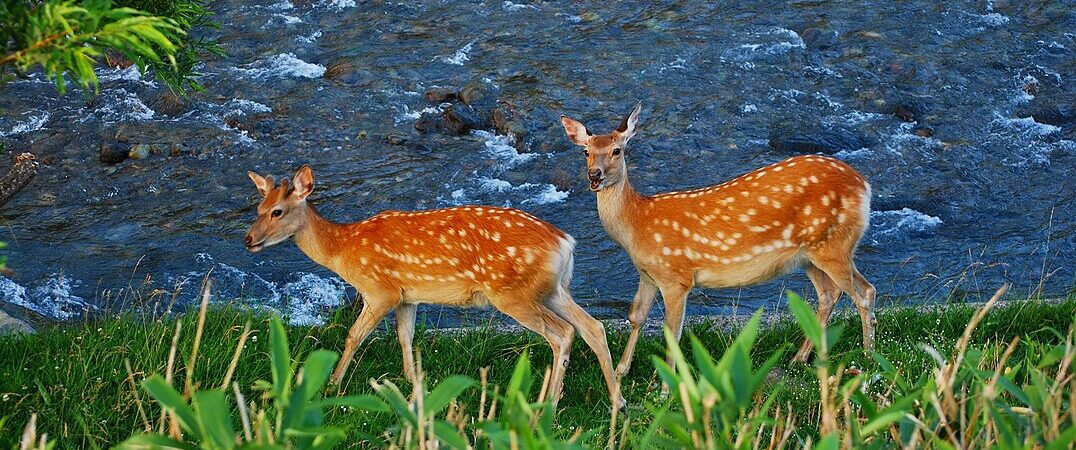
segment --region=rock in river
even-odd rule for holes
[[[99,160],[104,163],[109,164],[116,164],[122,162],[128,158],[129,154],[130,146],[125,143],[117,141],[105,141],[100,144]]]
[[[457,103],[446,109],[443,114],[443,125],[446,131],[454,135],[461,135],[466,133],[473,129],[480,128],[483,126],[483,121],[480,115],[471,107]]]
[[[835,128],[828,130],[813,130],[789,127],[776,130],[769,136],[769,146],[780,152],[793,154],[812,153],[818,152],[832,154],[842,151],[851,151],[870,146],[866,140],[853,131],[842,128]]]
[[[456,99],[458,94],[455,89],[447,88],[435,88],[426,89],[425,97],[429,102],[440,103],[447,102]]]

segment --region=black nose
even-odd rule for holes
[[[588,176],[590,180],[597,181],[601,179],[603,174],[602,169],[598,168],[596,168],[588,170]]]
[[[247,235],[244,239],[244,244],[248,247],[250,247],[253,243],[253,239],[251,236]]]

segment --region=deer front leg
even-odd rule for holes
[[[644,274],[640,274],[640,283],[629,313],[629,321],[632,327],[621,359],[617,367],[617,377],[621,378],[627,373],[631,366],[635,350],[642,328],[646,321],[657,295],[658,289],[653,280]]]
[[[356,320],[351,327],[349,331],[343,354],[331,378],[333,384],[339,385],[358,347],[374,328],[400,300],[399,295],[375,294],[377,295],[363,295],[364,303],[363,308]]]
[[[665,325],[672,333],[677,343],[679,343],[681,337],[685,316],[686,302],[686,298],[692,287],[691,280],[686,283],[679,282],[672,282],[662,283],[660,287],[666,311]],[[675,362],[672,358],[672,353],[668,351],[666,359],[667,363],[671,368],[675,369]]]

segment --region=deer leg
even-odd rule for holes
[[[374,328],[400,300],[399,295],[363,295],[364,303],[363,308],[356,320],[350,328],[342,356],[331,378],[331,382],[336,385],[340,384],[355,353],[362,341],[372,332]]]
[[[490,294],[489,297],[493,305],[525,327],[543,336],[548,342],[551,347],[553,355],[553,365],[546,389],[546,398],[550,400],[554,411],[559,400],[562,389],[564,375],[569,359],[574,332],[572,326],[543,304],[527,302],[515,297],[502,294]]]
[[[608,346],[606,332],[604,326],[590,315],[571,298],[566,286],[560,288],[550,300],[549,307],[558,315],[574,327],[595,354],[599,363],[609,391],[610,404],[614,407],[620,409],[627,405],[620,391],[619,382],[613,370],[611,354]]]
[[[837,285],[832,281],[826,273],[812,264],[808,264],[805,269],[809,279],[816,290],[818,302],[817,314],[820,322],[823,326],[827,324],[833,310],[839,299],[841,292]],[[806,363],[812,349],[812,344],[809,339],[805,338],[803,343],[793,360]]]
[[[635,350],[642,328],[646,321],[657,295],[658,289],[654,281],[644,274],[640,274],[640,283],[629,313],[629,320],[631,328],[627,343],[617,368],[617,377],[621,378],[627,373],[631,366]]]
[[[861,301],[857,304],[861,318],[863,329],[864,339],[863,343],[865,350],[872,350],[874,345],[875,331],[877,321],[874,315],[874,307],[876,294],[876,290],[872,284],[867,281],[857,269],[853,265],[852,269],[856,287],[858,292],[861,296]]]
[[[396,314],[397,336],[401,347],[404,376],[414,385],[416,378],[412,346],[415,330],[415,325],[417,305],[413,304],[402,303],[396,307]]]
[[[666,312],[665,326],[669,329],[678,344],[681,337],[685,316],[686,302],[686,298],[692,287],[692,283],[689,280],[687,284],[678,282],[673,282],[661,283],[659,286],[665,306]],[[668,352],[666,359],[667,363],[671,368],[675,369],[675,362],[672,358],[672,353]]]
[[[851,297],[861,318],[863,330],[863,344],[865,349],[869,350],[873,348],[874,328],[873,302],[875,289],[864,279],[860,283],[857,278],[862,279],[849,258],[829,259],[811,259],[812,263],[825,272],[834,283],[845,293]],[[864,293],[860,291],[856,284],[862,285]]]

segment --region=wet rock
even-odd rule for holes
[[[455,89],[447,88],[441,88],[431,88],[426,90],[425,97],[429,102],[440,103],[451,101],[457,99],[458,93]]]
[[[838,127],[828,130],[811,130],[801,127],[789,127],[776,130],[769,136],[769,146],[782,153],[798,154],[818,152],[832,154],[842,151],[851,151],[870,146],[865,139],[853,130]]]
[[[385,142],[391,145],[403,145],[408,143],[407,137],[399,134],[389,134],[384,137]]]
[[[481,128],[484,122],[479,114],[470,106],[457,103],[446,109],[443,113],[443,126],[446,132],[455,135],[462,135],[474,129]]]
[[[831,48],[838,44],[838,35],[836,31],[821,27],[812,27],[804,30],[800,34],[803,41],[807,48],[812,49],[823,50]]]
[[[33,334],[34,332],[33,328],[26,323],[12,317],[2,310],[0,310],[0,336],[15,334]]]
[[[133,62],[121,53],[108,51],[105,55],[104,62],[107,67],[114,69],[125,69],[133,65]]]
[[[151,152],[151,146],[146,144],[137,144],[130,147],[128,154],[129,158],[134,160],[143,159],[149,156]]]
[[[192,153],[183,145],[172,142],[169,147],[169,156],[176,157],[186,155]]]
[[[932,137],[934,134],[934,128],[930,126],[926,125],[917,125],[912,129],[912,133],[918,136],[923,137]]]
[[[416,121],[414,125],[415,129],[421,132],[431,132],[440,129],[443,124],[443,115],[438,113],[424,112]]]
[[[1060,127],[1064,129],[1076,129],[1076,96],[1040,94],[1028,104],[1016,110],[1016,115],[1020,117],[1031,117],[1037,122]]]
[[[328,66],[323,74],[323,78],[333,81],[337,80],[346,75],[357,71],[357,67],[353,64],[345,60],[336,60]]]
[[[889,106],[887,112],[906,122],[916,122],[922,120],[928,111],[926,103],[920,100],[912,98],[904,98],[888,102]]]
[[[866,53],[863,47],[856,46],[845,48],[842,52],[842,57],[849,59],[855,59],[863,57]]]
[[[274,131],[275,124],[272,120],[264,119],[266,120],[261,120],[254,124],[254,130],[264,135],[270,134]]]
[[[502,104],[493,110],[492,115],[492,122],[497,134],[512,136],[519,146],[527,134],[527,130],[523,124],[521,118],[515,110],[507,105]]]
[[[180,116],[188,110],[189,106],[188,100],[169,91],[163,93],[154,100],[151,106],[154,111],[168,115],[173,117]]]
[[[38,156],[51,154],[55,154],[67,146],[71,139],[71,135],[64,131],[57,131],[46,137],[34,140],[30,144],[25,150]],[[13,152],[22,150],[14,148],[10,148]]]
[[[477,78],[468,82],[458,94],[460,100],[478,110],[488,109],[492,109],[495,104],[497,94],[496,90],[491,84]]]
[[[99,155],[99,160],[104,163],[109,164],[116,164],[122,162],[128,158],[129,154],[130,146],[125,143],[117,141],[105,141],[100,144]]]

